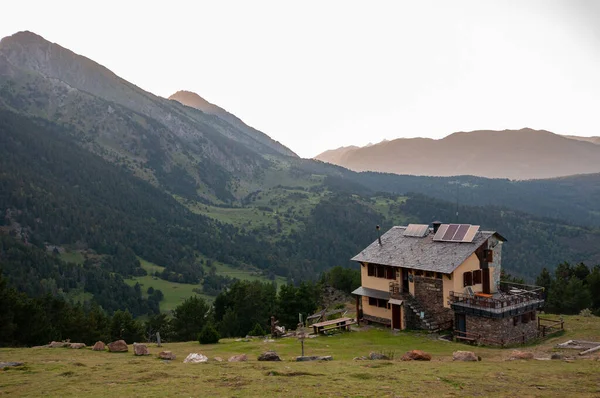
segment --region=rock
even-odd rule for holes
[[[128,352],[128,347],[125,341],[123,340],[118,340],[108,344],[108,348],[109,352]]]
[[[237,355],[231,356],[228,360],[228,362],[240,362],[247,361],[247,357],[246,354],[239,354],[241,355]]]
[[[417,360],[418,361],[430,361],[431,359],[431,355],[423,351],[419,350],[412,350],[403,355],[401,359],[403,361]]]
[[[474,352],[468,351],[457,351],[453,353],[453,361],[478,361],[478,357],[476,356]]]
[[[562,360],[564,359],[564,355],[560,353],[553,353],[550,358],[552,360]]]
[[[25,363],[21,362],[0,362],[0,369],[2,369],[8,367],[16,367],[21,366]]]
[[[534,358],[534,357],[533,353],[529,352],[515,350],[511,352],[510,360],[529,360]]]
[[[92,350],[97,351],[104,351],[106,347],[105,343],[101,341],[97,341],[92,348]]]
[[[214,357],[214,360],[218,362],[223,362],[223,359],[220,357]]]
[[[202,354],[195,353],[191,353],[184,359],[183,363],[198,363],[207,362],[209,358]]]
[[[353,360],[367,360],[368,358],[364,356],[360,356],[362,357],[354,357]]]
[[[371,352],[368,357],[368,359],[373,360],[389,360],[389,357],[381,353]]]
[[[50,348],[62,348],[69,347],[71,343],[69,342],[59,342],[53,341],[47,346]]]
[[[150,353],[146,345],[144,344],[140,344],[134,343],[133,347],[134,349],[134,355],[139,356],[150,355]]]
[[[277,354],[276,352],[272,351],[268,351],[262,354],[258,357],[258,361],[281,361],[281,359]]]
[[[86,347],[86,344],[82,343],[71,343],[70,346],[70,348],[75,349],[81,349]]]
[[[169,360],[175,360],[177,356],[170,351],[163,351],[159,353],[158,356],[160,359]]]
[[[296,359],[297,362],[309,361],[329,361],[333,360],[332,356],[300,356],[296,357]]]

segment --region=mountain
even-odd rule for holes
[[[20,113],[47,119],[72,128],[81,145],[111,161],[125,167],[137,175],[180,196],[207,201],[215,200],[227,202],[246,194],[256,182],[260,183],[264,169],[271,162],[270,158],[297,157],[291,151],[262,133],[250,128],[237,119],[228,122],[226,117],[217,117],[151,94],[122,79],[106,68],[89,59],[74,53],[31,32],[21,32],[0,41],[0,101],[4,107]]]
[[[174,100],[184,105],[200,110],[204,113],[214,115],[227,122],[242,132],[282,154],[287,156],[298,157],[295,153],[277,141],[272,140],[269,136],[245,124],[242,120],[218,106],[207,101],[195,93],[188,91],[181,90],[170,96],[169,99]]]
[[[589,142],[574,140],[547,131],[526,128],[519,130],[458,132],[439,140],[422,138],[398,139],[367,147],[352,149],[342,148],[317,155],[316,159],[332,163],[357,171],[372,171],[402,174],[438,176],[471,175],[492,178],[508,178],[518,180],[548,178],[578,174],[600,172],[600,147]]]
[[[564,135],[564,137],[571,139],[577,140],[579,141],[590,142],[595,144],[600,145],[600,137],[596,136],[591,137],[587,137],[568,135]]]

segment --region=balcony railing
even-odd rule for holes
[[[544,298],[544,288],[538,286],[526,285],[509,282],[500,282],[498,288],[498,292],[492,295],[486,295],[479,293],[472,294],[455,292],[453,291],[449,292],[450,304],[458,304],[485,309],[491,309],[500,310],[529,304],[542,303]]]

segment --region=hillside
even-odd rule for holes
[[[600,137],[596,136],[588,137],[577,136],[571,135],[564,135],[564,137],[575,140],[593,143],[599,145],[600,145]]]
[[[421,138],[399,139],[361,148],[342,148],[320,154],[315,159],[336,164],[357,171],[371,171],[428,176],[440,176],[471,175],[492,178],[506,178],[520,180],[548,178],[578,174],[600,172],[600,147],[590,142],[571,139],[546,131],[525,128],[520,130],[491,131],[487,130],[455,133],[439,140]]]

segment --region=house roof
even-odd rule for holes
[[[391,297],[389,291],[382,291],[374,289],[363,287],[361,286],[353,291],[351,294],[362,296],[364,296],[381,299],[387,300]]]
[[[471,242],[456,242],[434,241],[432,232],[423,238],[404,236],[405,226],[394,226],[381,237],[381,246],[376,240],[362,251],[350,260],[354,261],[381,264],[390,266],[445,273],[450,274],[484,243],[490,236],[495,236],[502,241],[506,241],[502,236],[493,231],[478,231]]]

